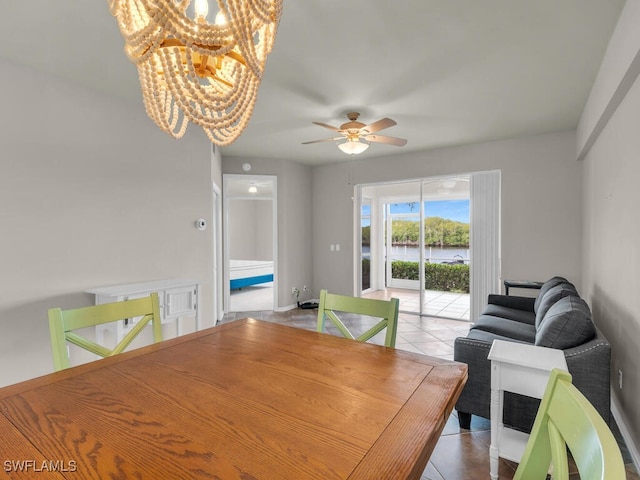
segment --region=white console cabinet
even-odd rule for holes
[[[171,279],[96,288],[86,291],[95,295],[95,305],[145,297],[154,292],[158,292],[163,328],[163,338],[166,339],[192,332],[200,329],[200,313],[198,308],[199,286],[198,282],[186,279]],[[126,320],[96,327],[96,341],[104,345],[121,340],[139,319],[126,319]]]

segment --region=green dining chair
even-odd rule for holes
[[[624,480],[626,476],[624,464],[617,442],[604,420],[584,396],[572,383],[572,376],[566,371],[556,369],[552,371],[521,461],[515,473],[514,480],[544,480],[547,476],[549,465],[553,465],[553,480],[569,480],[569,473],[567,446],[572,455],[582,480]]]
[[[317,332],[324,332],[325,318],[329,318],[345,337],[359,341],[365,342],[386,328],[386,333],[384,345],[388,347],[395,347],[399,304],[399,300],[395,297],[388,300],[369,299],[331,294],[325,289],[320,292],[317,325]],[[347,328],[336,312],[363,315],[382,319],[368,330],[357,337]]]
[[[66,342],[69,342],[100,356],[106,357],[118,354],[124,351],[150,321],[152,325],[154,342],[162,341],[161,320],[158,293],[153,293],[148,297],[62,311],[60,308],[53,308],[48,311],[50,334],[55,372],[70,367]],[[74,332],[74,330],[100,325],[117,321],[123,321],[141,317],[118,344],[112,349],[107,348]]]

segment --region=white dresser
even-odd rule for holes
[[[169,279],[163,280],[95,288],[86,291],[95,295],[95,305],[145,297],[154,292],[158,292],[163,328],[163,338],[166,339],[192,332],[200,329],[200,312],[198,307],[199,283],[193,280],[185,279]],[[119,342],[135,324],[138,319],[128,319],[123,321],[96,327],[96,340],[100,343],[106,345],[114,341]]]

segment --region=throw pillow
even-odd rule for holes
[[[540,328],[536,333],[534,345],[559,349],[566,349],[580,345],[592,339],[596,335],[595,327],[591,320],[591,313],[589,307],[582,298],[575,296],[567,296],[562,298],[549,308]]]
[[[536,312],[535,323],[536,330],[540,328],[542,322],[550,307],[554,305],[559,300],[564,297],[571,295],[575,296],[579,296],[574,286],[568,283],[561,283],[545,292],[541,297],[538,308]]]
[[[534,312],[537,312],[540,303],[542,298],[548,290],[560,284],[567,284],[572,285],[566,278],[559,276],[555,276],[544,282],[540,289],[539,293],[534,303]]]

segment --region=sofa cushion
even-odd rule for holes
[[[541,299],[535,315],[535,323],[536,329],[538,329],[550,307],[554,305],[557,301],[566,296],[572,295],[575,296],[579,296],[574,286],[568,283],[561,283],[546,291]]]
[[[492,344],[494,340],[498,340],[509,341],[517,343],[530,344],[530,342],[516,340],[512,338],[481,330],[477,329],[477,330],[471,329],[467,336],[462,338],[466,339],[471,340],[483,342],[490,344]]]
[[[596,333],[595,327],[592,322],[590,309],[584,300],[576,296],[567,296],[562,298],[549,308],[535,336],[535,345],[559,349],[566,349],[580,345],[592,339]]]
[[[536,333],[535,326],[503,318],[483,314],[478,319],[471,327],[470,330],[480,330],[492,333],[512,339],[530,343],[531,344],[534,342]]]
[[[534,312],[537,312],[539,305],[547,291],[552,288],[562,283],[572,285],[565,277],[555,276],[544,282],[540,289],[539,293],[535,301],[534,306]]]
[[[488,294],[487,304],[499,305],[502,306],[530,312],[534,314],[534,306],[535,298],[510,295]]]
[[[498,317],[505,318],[532,325],[535,323],[536,316],[533,311],[528,311],[495,304],[488,304],[484,311],[481,313],[488,315]]]

